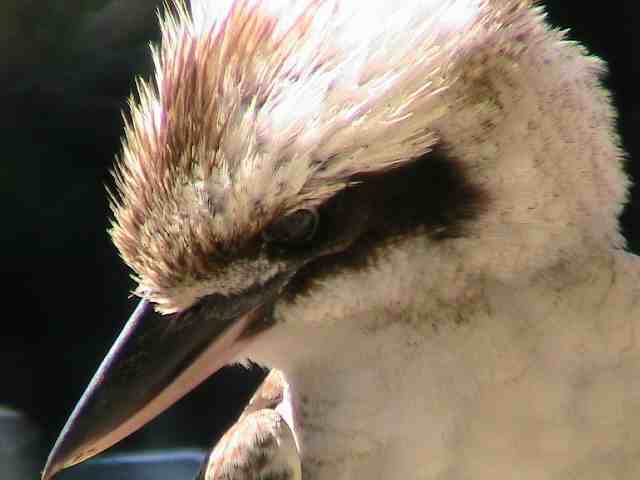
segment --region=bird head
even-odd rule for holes
[[[354,32],[349,23],[353,15],[363,13],[341,3],[317,1],[293,8],[289,2],[241,2],[230,2],[228,11],[201,13],[192,20],[184,10],[164,20],[162,45],[154,53],[156,76],[153,85],[140,83],[138,102],[133,101],[121,160],[117,167],[112,236],[126,263],[136,272],[139,295],[153,302],[162,314],[182,311],[209,294],[235,294],[295,267],[285,256],[269,255],[266,244],[295,247],[305,257],[304,246],[316,256],[323,250],[314,239],[320,210],[346,188],[409,163],[427,153],[438,140],[428,120],[444,115],[437,94],[450,80],[440,71],[441,43],[441,23],[418,25],[412,35],[388,36],[383,25],[370,33]],[[440,18],[445,7],[432,1],[433,16]],[[449,29],[464,27],[464,18],[452,20]]]
[[[93,456],[133,432],[246,349],[277,322],[273,308],[285,300],[324,263],[362,258],[367,252],[409,235],[434,240],[474,236],[467,264],[490,263],[496,274],[519,267],[494,258],[507,255],[500,241],[507,228],[526,239],[512,258],[552,262],[549,238],[559,252],[576,237],[562,233],[571,225],[590,235],[617,238],[617,225],[609,221],[619,209],[626,185],[618,165],[602,165],[595,160],[618,155],[608,126],[599,141],[588,175],[544,177],[550,141],[527,150],[525,129],[542,131],[546,112],[535,109],[552,101],[541,94],[531,76],[546,76],[545,65],[563,54],[580,65],[577,80],[595,85],[599,64],[557,47],[561,34],[549,31],[531,2],[516,0],[389,1],[350,2],[334,0],[232,0],[217,2],[192,2],[191,12],[180,4],[161,19],[162,41],[153,51],[155,75],[151,82],[140,81],[132,99],[112,199],[112,239],[137,280],[140,303],[73,412],[50,455],[43,477]],[[593,113],[596,123],[611,113],[605,100],[597,100]],[[564,159],[552,168],[572,172],[576,165]],[[531,224],[537,227],[535,235],[527,236]]]

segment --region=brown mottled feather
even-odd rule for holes
[[[222,437],[208,456],[198,475],[198,480],[299,480],[301,476],[301,466],[293,433],[283,417],[276,409],[283,400],[283,393],[285,386],[285,380],[279,371],[273,370],[259,388],[238,420]]]

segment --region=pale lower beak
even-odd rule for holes
[[[263,321],[267,307],[277,295],[290,276],[282,272],[262,285],[256,286],[241,294],[231,297],[213,295],[206,297],[189,309],[181,313],[163,316],[155,312],[151,304],[145,300],[141,301],[107,355],[66,423],[49,456],[42,475],[43,480],[50,479],[55,473],[100,453],[144,425],[237,356],[248,342],[247,331],[256,329],[256,323]]]

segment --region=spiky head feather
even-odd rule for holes
[[[405,0],[400,2],[324,0],[229,0],[194,3],[191,14],[180,4],[162,19],[162,42],[153,52],[156,73],[153,83],[139,82],[139,100],[131,102],[131,118],[126,127],[123,152],[116,174],[118,195],[114,203],[113,240],[127,263],[134,269],[139,281],[138,293],[156,302],[164,312],[186,308],[195,295],[179,301],[181,290],[212,276],[210,259],[242,245],[274,218],[302,207],[318,205],[349,184],[355,173],[380,172],[424,154],[439,138],[439,121],[473,101],[460,92],[442,99],[465,78],[480,74],[490,58],[514,59],[529,44],[549,35],[536,10],[525,0]],[[487,98],[476,100],[486,109]]]

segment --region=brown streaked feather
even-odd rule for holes
[[[282,402],[285,382],[281,372],[273,369],[256,392],[238,420],[222,437],[211,452],[202,466],[197,478],[199,480],[301,480],[301,465],[293,432],[281,414],[274,409]]]
[[[217,2],[194,2],[211,11],[192,18],[177,0],[177,13],[162,17],[162,43],[155,51],[155,81],[139,83],[139,98],[132,101],[117,177],[112,238],[140,283],[136,293],[154,302],[158,310],[168,314],[187,308],[203,295],[221,290],[209,259],[242,246],[242,242],[258,233],[269,221],[299,208],[318,207],[352,183],[355,175],[386,172],[427,153],[440,139],[435,123],[451,110],[442,106],[444,92],[454,89],[474,58],[481,64],[483,48],[517,49],[518,30],[493,27],[526,23],[533,15],[520,0],[498,0],[505,8],[491,8],[489,1],[472,8],[470,0],[451,2],[404,1],[397,9],[384,0],[375,0],[370,10],[364,3],[338,0],[221,0]],[[531,34],[532,42],[545,33],[540,28]],[[459,14],[450,15],[452,3]]]

